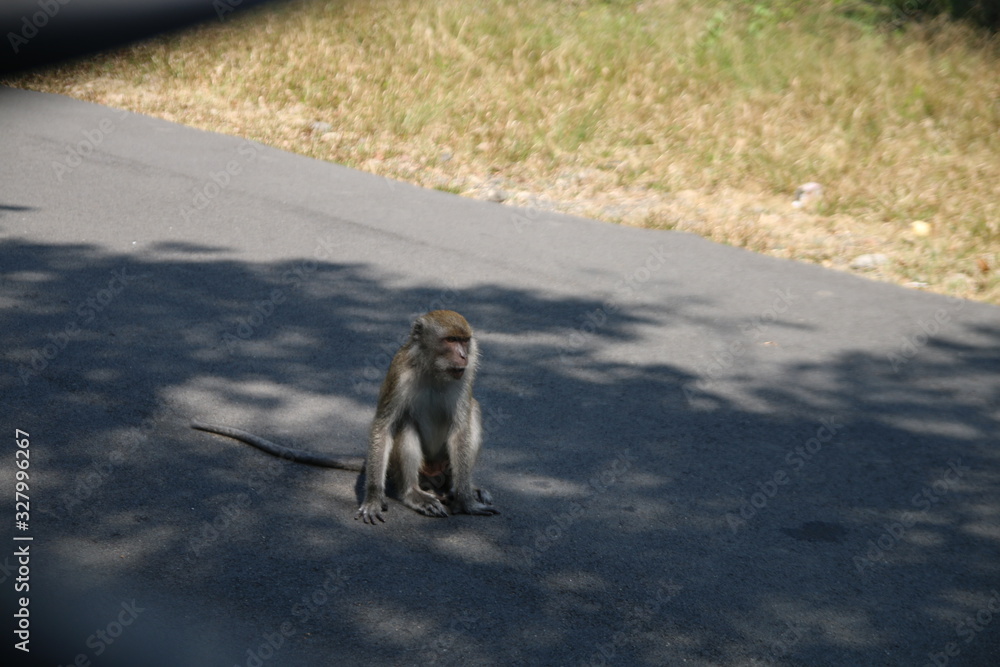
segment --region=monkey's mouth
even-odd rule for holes
[[[466,368],[458,368],[457,367],[448,369],[448,374],[452,377],[457,380],[462,378],[464,374]]]

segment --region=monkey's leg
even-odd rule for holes
[[[470,411],[469,423],[450,435],[447,443],[453,475],[453,487],[454,499],[451,505],[453,513],[465,513],[475,515],[490,515],[500,513],[491,506],[492,500],[488,491],[473,488],[471,476],[477,457],[482,438],[480,408],[478,402],[473,399]]]
[[[419,472],[420,488],[433,494],[447,506],[450,501],[452,487],[450,465],[448,459],[429,463],[425,460]]]
[[[420,471],[423,464],[423,455],[417,430],[412,426],[405,426],[397,437],[396,446],[396,474],[397,486],[401,494],[401,501],[407,506],[424,515],[435,517],[447,517],[449,513],[436,494],[420,489]]]

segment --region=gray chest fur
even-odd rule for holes
[[[441,459],[445,457],[447,439],[450,433],[457,403],[460,397],[460,385],[443,391],[428,390],[418,391],[410,413],[416,417],[416,425],[421,441],[421,447],[425,460],[432,461]]]

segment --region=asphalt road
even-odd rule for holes
[[[688,234],[641,230],[462,199],[249,143],[58,96],[3,89],[0,93],[0,286],[3,449],[5,650],[12,650],[22,597],[28,597],[30,655],[13,664],[101,665],[1000,665],[1000,308],[918,292],[722,246]],[[360,491],[355,474],[285,463],[242,444],[188,429],[190,417],[208,417],[297,447],[362,455],[381,373],[415,314],[437,307],[457,309],[478,329],[484,354],[476,392],[488,415],[477,482],[493,494],[500,516],[426,519],[392,501],[387,523],[372,528],[353,519]],[[27,530],[15,530],[15,479],[18,431],[29,458]],[[16,550],[26,547],[29,572],[18,573]]]

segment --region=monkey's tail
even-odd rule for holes
[[[316,466],[326,467],[358,472],[362,472],[364,468],[364,458],[338,458],[327,455],[289,448],[278,444],[242,430],[228,426],[211,424],[195,419],[190,422],[192,428],[232,438],[253,446],[263,451],[283,459]]]

